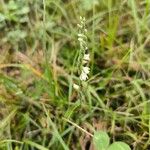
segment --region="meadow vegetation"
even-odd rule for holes
[[[150,150],[150,0],[1,0],[0,3],[0,150],[69,150],[95,150],[93,139],[94,131],[104,131],[110,136],[110,143],[117,141],[122,141],[129,145],[132,150]],[[80,45],[78,38],[79,29],[77,25],[80,23],[80,16],[85,17],[86,21],[87,37],[87,44],[90,55],[89,68],[90,66],[89,78],[81,84],[78,90],[73,88],[73,84],[80,81],[78,73],[77,58],[79,57]]]

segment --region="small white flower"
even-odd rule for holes
[[[78,38],[78,41],[82,42],[84,40],[82,38]]]
[[[83,67],[83,71],[85,74],[89,74],[90,70],[90,68],[88,67]]]
[[[78,34],[78,37],[83,37],[85,35],[81,34]]]
[[[80,43],[81,44],[85,44],[86,43],[82,37],[78,38],[78,40]]]
[[[80,16],[80,20],[84,19],[82,18],[84,17]]]
[[[85,32],[87,32],[87,29],[84,29]]]
[[[73,88],[77,90],[79,89],[79,85],[75,84],[73,84]]]
[[[83,60],[88,61],[90,60],[90,55],[88,54],[84,54]]]
[[[83,25],[77,24],[78,27],[81,28],[83,27]]]
[[[87,36],[83,34],[78,34],[79,39],[80,38],[84,38],[87,39]]]
[[[82,81],[86,81],[84,80],[88,79],[88,77],[86,73],[82,71],[81,75],[80,76],[80,80]]]

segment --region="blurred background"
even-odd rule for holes
[[[150,82],[150,3],[149,0],[0,0],[0,150],[34,150],[39,149],[43,150],[50,149],[71,149],[94,150],[94,148],[91,137],[83,132],[74,125],[67,122],[63,117],[68,119],[88,132],[92,133],[96,130],[103,130],[107,132],[111,138],[111,142],[118,140],[126,142],[133,150],[146,150],[150,149],[150,112],[149,108],[150,96],[149,92]],[[78,28],[77,26],[80,22],[80,16],[85,17],[86,23],[88,42],[88,46],[90,54],[90,66],[91,70],[89,79],[87,83],[88,85],[82,92],[82,102],[78,97],[78,92],[72,89],[73,82],[78,79],[77,72],[78,68],[74,64],[75,58],[80,48],[78,40]]]

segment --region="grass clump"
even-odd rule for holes
[[[130,146],[132,150],[148,150],[150,147],[150,123],[149,98],[150,82],[149,73],[150,69],[149,62],[149,53],[150,43],[149,32],[150,2],[147,0],[134,1],[136,0],[124,1],[110,0],[101,1],[97,0],[72,0],[68,1],[62,0],[8,0],[2,0],[0,3],[0,72],[0,149],[5,150],[34,150],[39,149],[43,150],[54,149],[78,149],[87,150],[94,149],[93,140],[94,133],[100,131],[107,132],[110,138],[110,144],[119,141],[124,142]],[[80,16],[85,16],[87,33],[82,34],[76,24],[80,24]],[[85,40],[87,45],[81,45],[81,39],[77,40],[81,37],[81,34],[86,36]],[[83,70],[86,75],[86,81],[80,81],[84,79],[81,75]],[[73,87],[74,84],[80,87],[77,91]],[[89,69],[84,70],[83,67],[88,67]],[[89,51],[86,53],[87,47]]]

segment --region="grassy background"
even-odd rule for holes
[[[103,130],[110,134],[111,142],[118,140],[128,143],[133,150],[150,150],[150,64],[150,0],[1,0],[0,3],[0,100],[0,150],[34,150],[38,149],[42,150],[55,149],[53,150],[71,149],[94,150],[92,139],[88,133],[92,134],[96,130]],[[77,69],[73,64],[79,49],[79,43],[77,39],[78,30],[77,25],[80,16],[85,16],[87,25],[88,35],[88,42],[91,58],[90,66],[91,70],[90,77],[85,88],[81,91],[82,95],[82,99],[77,98],[78,93],[72,87],[73,82],[78,80]]]

